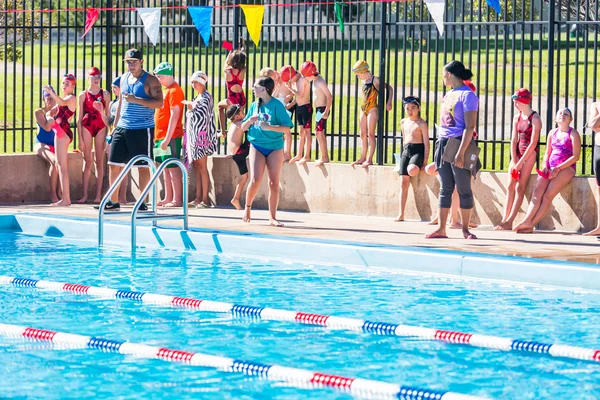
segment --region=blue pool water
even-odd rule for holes
[[[461,280],[445,277],[407,275],[388,270],[312,265],[227,257],[221,255],[163,250],[140,250],[134,261],[127,249],[97,249],[92,243],[0,232],[0,274],[230,302],[485,334],[599,348],[600,302],[599,293]],[[109,338],[343,375],[502,399],[566,398],[595,399],[600,397],[600,364],[502,352],[433,342],[328,330],[318,327],[271,321],[259,321],[125,301],[103,300],[79,295],[47,292],[26,288],[0,287],[0,322]],[[257,398],[349,398],[345,394],[326,389],[308,390],[256,378],[177,364],[85,350],[58,350],[49,344],[0,338],[0,397],[62,398],[66,397]]]

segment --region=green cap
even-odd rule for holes
[[[162,62],[153,71],[155,75],[168,75],[173,76],[173,67],[170,63],[166,62]]]

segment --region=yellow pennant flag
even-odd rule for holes
[[[263,23],[264,9],[264,5],[240,5],[244,13],[246,21],[248,32],[253,40],[256,46],[258,46]]]

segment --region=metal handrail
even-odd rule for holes
[[[171,164],[175,164],[181,169],[182,173],[183,186],[182,190],[183,208],[183,215],[174,215],[172,219],[178,219],[180,218],[184,220],[183,229],[188,231],[188,197],[187,170],[184,164],[177,158],[169,158],[163,162],[158,169],[154,173],[146,187],[141,194],[135,204],[131,216],[131,245],[132,251],[136,246],[136,230],[137,212],[151,188],[153,191],[152,211],[155,216],[157,215],[156,188],[156,182],[165,169]],[[152,225],[157,227],[157,221],[153,220]]]
[[[103,198],[99,206],[98,225],[98,245],[103,246],[103,235],[104,209],[111,196],[117,188],[128,172],[132,169],[134,164],[140,161],[145,161],[148,163],[147,167],[152,169],[152,173],[156,173],[156,167],[153,160],[149,157],[145,155],[137,155],[130,160]],[[152,203],[156,205],[156,188],[153,193],[153,199]],[[145,197],[139,197],[142,199]]]

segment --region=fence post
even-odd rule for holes
[[[106,64],[105,68],[106,72],[105,78],[107,83],[107,88],[109,88],[111,83],[114,78],[113,73],[113,68],[112,64],[113,58],[113,51],[112,47],[113,41],[113,34],[112,25],[113,13],[111,9],[112,7],[112,0],[106,0],[106,7],[108,8],[105,19],[106,23]]]
[[[549,7],[548,30],[548,67],[547,90],[547,106],[546,131],[552,130],[554,118],[552,110],[553,108],[553,84],[554,62],[554,51],[555,43],[554,45],[555,31],[555,0],[549,0]]]
[[[233,15],[233,49],[237,49],[238,46],[240,33],[239,32],[239,27],[240,13],[239,0],[234,0]]]
[[[383,165],[384,161],[384,126],[386,106],[386,58],[387,10],[387,2],[381,2],[381,31],[379,47],[380,57],[379,74],[379,91],[378,108],[379,110],[377,130],[377,165]]]

